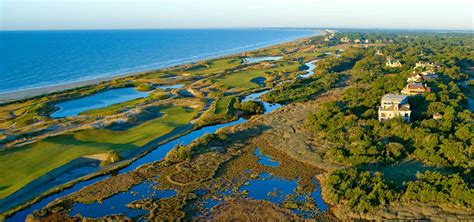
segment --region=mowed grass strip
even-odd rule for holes
[[[231,101],[232,98],[230,97],[221,97],[223,98],[219,98],[217,102],[214,110],[214,114],[218,115],[222,115],[226,114],[228,109],[229,109],[229,105]]]
[[[197,114],[198,110],[182,107],[168,107],[160,110],[164,115],[163,117],[149,121],[124,131],[114,131],[102,129],[87,130],[75,133],[53,137],[9,151],[1,152],[0,157],[0,198],[6,197],[36,179],[59,167],[64,165],[77,158],[87,155],[103,153],[112,150],[122,153],[135,149],[146,144],[151,141],[169,133],[178,127],[184,126],[190,122]]]
[[[207,62],[209,66],[209,68],[198,69],[190,72],[193,74],[196,75],[207,75],[225,71],[226,70],[238,67],[242,62],[242,60],[238,58],[226,58],[224,59],[220,59]]]
[[[237,88],[245,90],[250,89],[258,88],[259,84],[252,82],[251,80],[258,77],[264,77],[267,75],[266,72],[295,72],[299,70],[300,64],[295,62],[291,63],[284,62],[279,66],[274,68],[266,69],[260,69],[240,71],[226,75],[217,79],[215,83],[230,88]]]

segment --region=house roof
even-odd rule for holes
[[[424,85],[421,83],[411,83],[406,86],[406,89],[413,90],[421,90],[429,92],[431,91],[430,87],[428,87]]]
[[[401,101],[407,98],[407,96],[406,95],[394,94],[387,94],[381,99],[384,100],[394,100]]]
[[[409,105],[403,105],[401,106],[397,109],[395,109],[396,105],[392,105],[390,106],[389,106],[385,108],[380,108],[384,111],[411,111],[409,107]]]
[[[425,86],[421,83],[411,83],[413,84],[408,84],[407,87],[409,89],[425,89]]]

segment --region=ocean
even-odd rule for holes
[[[0,31],[0,94],[90,80],[155,69],[246,51],[284,42],[316,34],[317,30],[301,29],[160,29],[156,30],[83,30],[61,31]]]

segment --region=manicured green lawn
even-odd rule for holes
[[[267,69],[261,69],[241,71],[226,75],[216,80],[216,83],[221,85],[225,87],[234,88],[247,89],[251,89],[259,87],[259,85],[255,83],[251,82],[251,80],[257,77],[265,77],[267,72],[296,72],[300,66],[300,64],[296,63],[291,64],[283,62],[281,66],[275,68]]]
[[[227,75],[221,78],[217,79],[217,83],[226,87],[233,88],[235,88],[250,89],[259,87],[259,85],[255,83],[251,82],[252,79],[258,77],[264,77],[264,72],[259,70],[260,71],[247,71],[239,72]]]
[[[242,61],[240,59],[232,58],[227,58],[225,59],[220,59],[209,62],[209,68],[194,70],[196,71],[192,71],[193,74],[198,75],[206,75],[213,74],[219,72],[225,71],[225,70],[234,68],[240,65]]]
[[[165,134],[170,132],[177,127],[179,127],[189,123],[196,114],[196,111],[191,109],[186,109],[182,107],[169,107],[160,111],[166,114],[164,117],[149,121],[125,131],[114,131],[103,129],[96,129],[79,132],[74,134],[76,139],[82,141],[89,141],[102,143],[119,144],[131,144],[137,146],[142,146],[154,139]]]
[[[128,152],[132,149],[142,146],[153,140],[162,136],[181,126],[188,124],[196,115],[198,111],[181,107],[169,107],[161,109],[165,116],[149,121],[124,131],[115,131],[99,129],[85,131],[53,137],[13,150],[1,153],[0,158],[0,198],[4,198],[41,176],[75,159],[85,155],[104,153],[110,150],[114,150],[120,153]]]
[[[230,103],[232,98],[230,97],[222,97],[217,101],[216,106],[214,112],[214,114],[218,115],[223,114],[225,114],[229,108],[229,103]]]

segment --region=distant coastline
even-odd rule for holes
[[[205,57],[196,59],[192,59],[161,67],[147,69],[140,71],[135,71],[109,76],[94,78],[95,79],[80,80],[62,84],[41,86],[22,90],[0,93],[0,104],[3,104],[31,98],[48,94],[77,88],[101,83],[111,81],[111,80],[123,78],[149,72],[160,70],[164,70],[179,66],[185,65],[217,58],[225,57],[243,53],[243,52],[247,52],[262,49],[299,40],[316,36],[322,34],[321,30],[307,28],[306,30],[314,31],[315,33],[301,37],[296,37],[286,40],[276,41],[272,41],[268,43],[257,43],[255,47],[242,47],[242,49],[230,49],[228,53],[217,52],[212,55]]]

